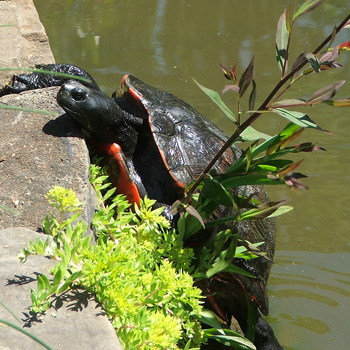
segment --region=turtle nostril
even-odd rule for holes
[[[74,89],[72,92],[72,98],[77,101],[84,101],[86,98],[86,92],[79,89]]]

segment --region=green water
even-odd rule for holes
[[[213,89],[220,91],[226,83],[218,67],[219,62],[225,65],[237,63],[237,69],[241,72],[255,53],[255,78],[258,89],[258,102],[263,100],[279,78],[279,70],[275,60],[274,42],[277,20],[288,2],[272,0],[157,0],[138,0],[128,1],[106,0],[34,0],[47,32],[56,61],[77,64],[87,69],[96,79],[103,90],[109,94],[117,87],[122,76],[130,72],[151,85],[171,92],[187,101],[216,122],[228,133],[233,130],[232,126],[195,85],[192,78]],[[350,341],[347,317],[350,313],[350,209],[350,168],[348,151],[350,151],[350,108],[334,109],[324,106],[320,108],[310,108],[306,111],[319,125],[333,132],[333,136],[313,131],[306,131],[302,139],[317,142],[328,151],[301,155],[295,159],[305,159],[299,171],[309,176],[304,182],[310,187],[309,191],[292,192],[286,188],[267,188],[273,200],[288,199],[295,210],[279,219],[276,257],[269,284],[270,304],[270,322],[282,344],[288,349],[348,349]],[[305,50],[311,51],[330,33],[335,22],[339,22],[350,10],[350,5],[343,0],[326,0],[322,7],[302,17],[294,31],[292,59]],[[348,78],[350,74],[350,53],[341,56],[339,60],[345,68],[313,76],[297,85],[291,96],[305,97],[326,84]],[[256,127],[271,134],[281,129],[286,122],[277,116],[267,115]],[[350,30],[346,29],[340,36],[338,42],[350,40]],[[339,92],[339,97],[350,97],[350,88],[346,86]],[[230,94],[225,99],[230,104]]]

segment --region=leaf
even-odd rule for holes
[[[277,209],[274,213],[273,212],[270,216],[269,214],[269,218],[271,218],[279,216],[284,214],[294,209],[293,208],[292,206],[282,206],[278,208]]]
[[[235,76],[234,78],[233,70],[229,70],[231,69],[228,67],[226,67],[219,63],[219,65],[221,69],[224,74],[225,78],[228,80],[235,81]]]
[[[272,106],[271,107],[281,106],[286,107],[293,106],[297,106],[304,105],[305,103],[305,101],[300,99],[287,99],[283,100],[274,102]]]
[[[211,177],[208,177],[203,179],[203,181],[204,185],[202,190],[202,194],[219,204],[231,207],[233,206],[234,202],[233,198],[230,192],[222,186],[223,185]]]
[[[288,136],[281,133],[281,141],[279,144],[278,150],[279,149],[284,149],[287,143],[289,143],[299,137],[304,130],[304,128],[300,128],[297,126],[295,127],[297,127],[295,131],[290,135],[288,135]],[[268,155],[270,150],[270,148],[267,152]]]
[[[252,89],[251,93],[249,97],[249,108],[250,110],[254,110],[255,103],[257,92],[256,84],[253,78],[252,83]]]
[[[240,216],[240,220],[258,220],[263,219],[271,215],[272,214],[287,201],[285,200],[281,200],[283,201],[275,202],[266,202],[261,204],[255,208],[242,213]]]
[[[252,80],[254,68],[254,56],[253,56],[249,64],[244,72],[241,77],[239,83],[239,94],[241,98],[249,86]]]
[[[297,125],[306,128],[312,128],[325,132],[327,131],[323,129],[316,124],[307,114],[300,112],[295,111],[291,111],[284,109],[280,108],[276,108],[271,111],[275,113],[276,113],[292,122]]]
[[[347,81],[343,80],[342,80],[328,85],[318,90],[310,96],[307,100],[307,102],[323,102],[331,99],[339,90],[345,83]]]
[[[239,87],[236,85],[231,84],[229,85],[225,85],[224,89],[223,87],[222,93],[225,93],[231,90],[232,91],[236,93],[239,92]]]
[[[271,136],[264,133],[260,132],[249,126],[242,132],[240,136],[242,137],[243,141],[249,142],[259,140],[259,139],[263,139],[267,140],[271,138]]]
[[[302,174],[293,172],[292,173],[288,173],[284,178],[285,184],[291,188],[292,190],[297,189],[302,189],[306,190],[309,188],[297,179],[300,178],[305,178],[306,176]]]
[[[200,314],[199,321],[214,328],[221,328],[221,326],[216,316],[210,311],[206,309],[203,309]]]
[[[212,265],[212,267],[207,270],[206,274],[207,278],[209,278],[221,272],[228,272],[243,275],[249,277],[254,277],[253,275],[243,269],[236,266],[232,264],[232,261],[227,260],[220,258]]]
[[[349,107],[350,105],[350,99],[342,99],[338,100],[329,100],[325,101],[326,104],[337,107]]]
[[[287,65],[288,51],[287,53],[289,42],[289,36],[290,34],[288,30],[287,23],[287,10],[284,10],[284,11],[280,17],[278,22],[276,34],[276,57],[283,76],[286,69]]]
[[[307,54],[305,55],[307,56],[305,56],[307,60],[311,65],[314,72],[318,73],[321,72],[321,68],[319,63],[316,57],[311,53]]]
[[[299,65],[303,63],[306,58],[306,55],[304,51],[303,53],[299,54],[293,63],[291,70],[292,71],[294,71]]]
[[[205,225],[203,220],[199,213],[193,206],[189,205],[188,204],[185,208],[185,209],[189,214],[197,219],[201,224],[204,229],[205,227]]]
[[[103,200],[104,202],[113,195],[116,190],[116,188],[113,188],[109,189],[103,197]]]
[[[322,0],[308,0],[304,2],[295,13],[293,17],[293,21],[294,20],[302,15],[307,13],[309,12],[318,6],[324,1]]]
[[[214,339],[219,342],[227,346],[233,347],[239,349],[247,349],[256,350],[256,346],[243,336],[238,333],[235,332],[228,329],[222,329],[212,328],[210,329],[205,329],[203,330],[206,337]],[[243,348],[241,347],[244,346]]]
[[[322,63],[329,62],[333,61],[339,57],[339,52],[337,47],[335,47],[331,50],[333,51],[327,51],[320,57],[319,61]]]
[[[297,162],[287,166],[287,167],[278,173],[278,175],[280,178],[284,178],[287,174],[291,173],[304,161],[302,160],[301,160]]]
[[[223,185],[227,188],[234,188],[239,186],[252,185],[274,185],[279,184],[281,183],[278,178],[274,177],[275,178],[269,178],[267,175],[263,174],[256,174],[258,173],[252,174],[244,174],[236,176],[231,176],[233,175],[229,173],[227,174],[219,175],[220,179]]]
[[[235,123],[236,123],[236,118],[234,114],[227,106],[222,100],[219,94],[215,91],[205,87],[200,84],[194,79],[195,82],[202,91],[218,106],[228,119]]]
[[[62,270],[60,269],[58,269],[55,274],[54,277],[53,283],[53,287],[58,287],[58,286],[61,281],[63,276],[62,274]]]
[[[249,146],[246,152],[246,167],[245,171],[248,172],[248,170],[249,170],[252,159],[252,150],[251,146]]]

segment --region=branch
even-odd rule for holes
[[[256,112],[249,117],[243,124],[241,124],[226,142],[199,176],[194,183],[188,192],[184,203],[189,203],[191,200],[191,196],[199,185],[203,179],[205,175],[209,173],[209,172],[216,162],[223,154],[238,138],[243,131],[260,117],[262,113],[260,112]],[[309,62],[305,57],[292,71],[279,81],[271,92],[258,109],[260,111],[265,111],[268,104],[274,96],[287,81],[291,78]],[[336,28],[311,54],[317,55],[334,37],[346,24],[350,19],[350,13]]]

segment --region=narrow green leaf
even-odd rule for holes
[[[45,288],[45,284],[43,279],[41,275],[40,274],[37,278],[37,284],[38,292],[40,295]]]
[[[279,185],[283,183],[278,177],[271,175],[271,178],[267,175],[263,174],[245,174],[242,176],[236,176],[222,179],[222,182],[225,187],[231,188],[235,188],[239,186],[252,185]]]
[[[44,300],[47,304],[47,300],[46,299],[48,298],[49,294],[48,290],[43,291],[41,294],[38,294],[38,299],[37,297],[38,303],[39,301],[42,305]]]
[[[53,283],[53,287],[57,287],[61,281],[63,276],[62,274],[62,270],[60,269],[58,269],[55,274],[54,277]]]
[[[293,19],[294,20],[300,16],[309,12],[318,6],[324,1],[322,0],[308,0],[304,2],[295,13]]]
[[[0,323],[1,323],[9,327],[13,328],[32,339],[33,340],[45,348],[49,350],[53,350],[54,349],[42,341],[34,335],[24,329],[23,330],[23,326],[19,326],[11,322],[7,321],[3,319],[0,319]],[[15,339],[14,342],[15,344]]]
[[[218,321],[217,317],[210,311],[206,309],[203,309],[200,314],[199,321],[214,328],[216,328],[220,329],[221,327],[220,323]]]
[[[57,290],[57,294],[59,294],[63,293],[69,289],[70,285],[70,281],[67,282],[67,281]]]
[[[0,104],[0,109],[5,109],[22,111],[30,113],[36,113],[40,114],[57,116],[57,112],[49,111],[45,110],[41,110],[24,107],[14,106],[2,104]]]
[[[178,231],[179,235],[179,239],[181,242],[184,238],[185,232],[185,217],[182,215],[178,221],[177,226]]]
[[[253,209],[247,210],[249,211],[243,212],[240,216],[240,220],[258,220],[263,219],[271,215],[272,214],[287,201],[285,200],[281,200],[283,201],[275,202],[266,202],[261,204],[257,207]]]
[[[90,79],[79,76],[72,74],[47,70],[39,68],[35,68],[15,67],[2,67],[1,66],[0,71],[19,71],[23,72],[36,73],[50,75],[72,79],[82,81],[87,83],[91,83]]]
[[[51,288],[51,284],[48,278],[45,274],[41,274],[43,275],[38,276],[38,285],[39,283],[39,277],[41,280],[43,284],[44,282],[44,289],[48,290],[49,289]],[[38,289],[39,291],[39,288]]]
[[[108,190],[104,196],[103,195],[103,200],[104,202],[108,199],[115,193],[116,189],[117,188],[113,188],[109,190]]]
[[[215,91],[205,87],[200,84],[194,79],[195,82],[202,91],[218,106],[228,119],[235,123],[236,123],[236,117],[234,114],[227,106],[222,100],[219,94]]]
[[[213,339],[227,346],[233,347],[239,349],[243,349],[245,348],[241,346],[246,346],[246,349],[256,350],[256,349],[255,345],[243,336],[238,333],[232,331],[228,329],[221,329],[214,328],[210,329],[204,329],[204,333],[206,337]]]
[[[295,124],[304,128],[313,128],[325,132],[325,130],[318,126],[307,114],[300,112],[294,111],[290,111],[285,109],[279,108],[277,108],[272,110],[272,112],[276,113],[294,123]]]
[[[274,213],[273,212],[270,216],[269,214],[269,218],[271,218],[279,216],[284,214],[294,209],[293,208],[292,206],[282,206],[278,208],[277,209]]]
[[[250,147],[248,147],[246,154],[246,161],[247,159],[246,164],[246,172],[248,172],[248,170],[249,170],[252,159],[252,148]]]
[[[267,140],[271,138],[271,136],[262,132],[257,131],[257,130],[252,127],[248,127],[239,135],[242,137],[243,141],[250,142],[258,140],[263,139]]]
[[[230,192],[222,186],[222,184],[217,181],[213,178],[212,177],[208,177],[204,179],[203,180],[204,185],[202,190],[202,194],[207,197],[219,204],[231,207],[233,206],[234,202],[233,198]]]
[[[62,276],[63,278],[66,274],[67,270],[67,259],[65,255],[62,255],[62,260],[59,265],[59,269],[61,270]]]
[[[307,100],[307,102],[323,102],[329,100],[336,95],[340,88],[344,85],[346,81],[342,80],[328,85],[318,90],[310,96]]]
[[[241,98],[249,86],[252,80],[254,69],[254,55],[246,69],[242,75],[240,80],[239,83],[239,95]]]

